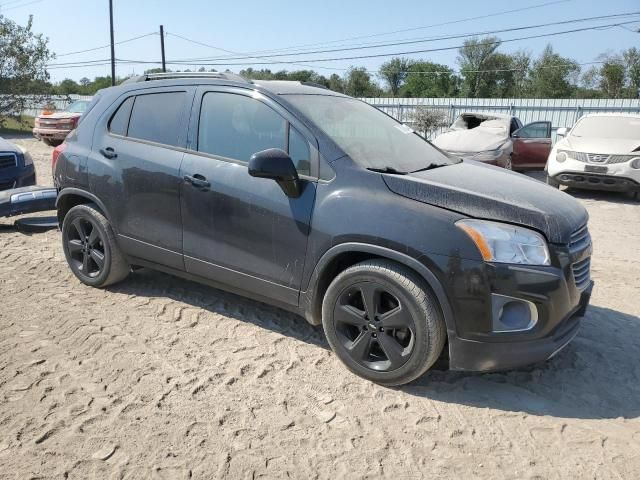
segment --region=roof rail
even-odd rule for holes
[[[174,79],[218,79],[229,80],[244,83],[252,83],[240,75],[229,72],[168,72],[166,73],[150,73],[132,77],[122,83],[135,83],[155,80]]]

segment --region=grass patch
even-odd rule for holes
[[[0,135],[5,134],[31,134],[34,123],[34,117],[24,115],[19,117],[0,117]]]

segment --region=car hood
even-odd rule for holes
[[[451,130],[440,135],[434,139],[432,143],[441,149],[450,152],[467,152],[472,153],[490,150],[494,150],[500,147],[509,140],[508,130],[506,126],[497,121],[487,121],[475,128],[468,130]]]
[[[472,161],[465,161],[456,164],[404,175],[383,175],[384,180],[391,191],[411,199],[460,213],[471,217],[517,224],[532,228],[543,233],[551,243],[568,244],[572,233],[587,222],[588,214],[584,207],[572,197],[541,182],[517,173]]]
[[[20,151],[17,146],[6,140],[0,137],[0,151],[4,152],[8,152],[19,153]]]
[[[557,144],[557,149],[565,149],[578,152],[599,154],[620,155],[633,154],[634,152],[640,152],[640,139],[622,139],[602,138],[584,137],[570,136],[559,141]]]

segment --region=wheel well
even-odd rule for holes
[[[81,195],[73,194],[68,194],[63,196],[58,200],[57,207],[57,215],[59,224],[61,227],[65,217],[69,210],[77,205],[94,203],[88,198]],[[97,205],[96,206],[97,210],[101,210]]]

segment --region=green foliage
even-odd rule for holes
[[[475,98],[481,97],[488,94],[492,86],[487,70],[494,67],[499,62],[495,57],[497,50],[501,44],[500,40],[496,37],[491,36],[480,39],[475,38],[464,41],[463,45],[459,50],[457,61],[459,65],[463,79],[462,91],[464,96]]]
[[[28,21],[26,26],[21,26],[9,19],[0,15],[0,93],[0,126],[5,122],[7,117],[18,115],[24,110],[32,106],[28,95],[36,94],[40,95],[48,93],[48,74],[46,70],[46,65],[51,57],[47,44],[47,39],[32,32],[32,16]]]
[[[397,96],[400,89],[408,74],[408,70],[412,63],[412,62],[405,58],[396,57],[382,64],[379,70],[379,75],[388,85],[393,96]]]
[[[404,84],[400,90],[401,97],[453,97],[457,96],[459,87],[459,79],[455,74],[452,69],[444,65],[439,64],[426,61],[420,61],[411,63],[408,69],[408,73]]]
[[[532,86],[532,93],[535,98],[568,98],[574,96],[577,87],[576,83],[580,70],[579,64],[569,58],[565,58],[554,52],[551,45],[547,45],[544,50],[539,59],[535,61],[530,73]]]
[[[372,80],[370,75],[364,67],[351,67],[346,74],[345,83],[345,94],[356,97],[371,97],[380,96],[381,90]]]

